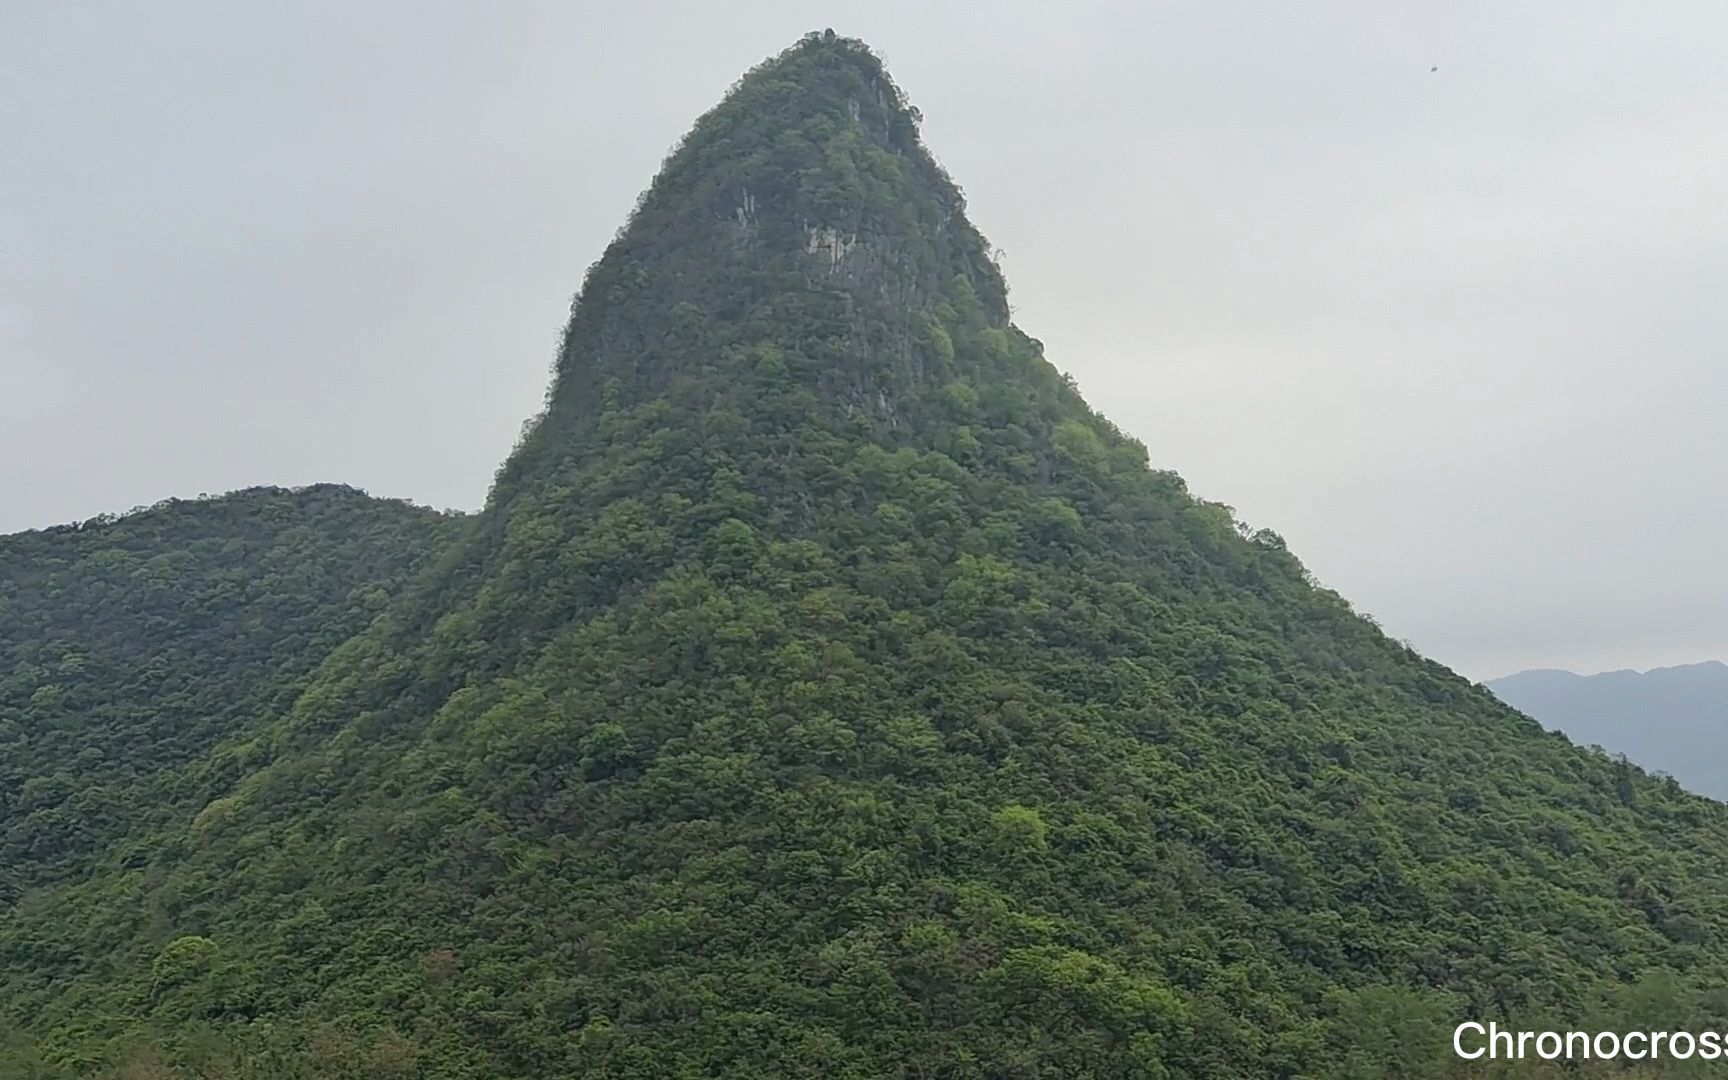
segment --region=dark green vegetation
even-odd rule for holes
[[[1388,638],[1310,578],[1274,534],[1243,530],[1225,507],[1199,502],[1086,403],[1009,319],[1004,285],[956,190],[916,140],[916,116],[859,44],[814,36],[749,75],[673,154],[626,229],[590,273],[566,333],[545,415],[502,470],[488,506],[408,592],[352,638],[294,644],[322,661],[295,695],[264,694],[175,772],[190,779],[102,854],[22,897],[0,922],[0,1001],[17,1030],[13,1075],[268,1077],[1066,1077],[1450,1075],[1449,1027],[1456,1018],[1720,1023],[1728,915],[1724,809],[1559,738]]]
[[[320,660],[379,614],[410,575],[454,538],[457,521],[410,505],[371,499],[354,489],[326,485],[299,490],[255,489],[205,501],[171,501],[118,519],[0,537],[0,903],[11,905],[33,888],[87,878],[95,865],[144,865],[160,827],[176,827],[235,781],[231,766],[206,755],[216,743],[288,708]]]
[[[1728,735],[1728,664],[1711,662],[1638,672],[1616,671],[1587,676],[1556,670],[1528,670],[1487,684],[1498,697],[1579,743],[1599,745],[1612,753],[1623,754],[1643,767],[1672,774],[1683,786],[1718,799],[1728,799],[1728,753],[1723,744]]]

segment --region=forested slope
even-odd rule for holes
[[[364,628],[429,556],[453,540],[459,520],[401,503],[374,499],[350,488],[327,485],[297,490],[260,488],[211,499],[171,501],[121,517],[0,537],[0,902],[10,903],[33,886],[83,876],[97,858],[145,861],[148,850],[119,843],[124,836],[144,836],[190,802],[195,808],[233,781],[202,756],[223,739],[287,706],[303,679],[332,649]]]
[[[32,1070],[249,1077],[1070,1077],[1447,1075],[1454,1020],[1721,1022],[1728,855],[1723,808],[1569,743],[1387,637],[1311,579],[1274,533],[1245,530],[1097,415],[1010,319],[1004,284],[956,189],[917,140],[916,115],[862,45],[829,35],[810,37],[748,75],[679,147],[583,287],[563,342],[546,413],[503,469],[485,511],[383,616],[333,650],[294,699],[255,709],[248,738],[197,758],[203,805],[189,820],[160,819],[148,846],[32,896],[0,920],[0,996]]]

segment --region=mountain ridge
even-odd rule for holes
[[[1555,674],[1582,679],[1629,675],[1639,676],[1668,672],[1707,671],[1728,668],[1728,662],[1712,659],[1688,663],[1652,666],[1648,668],[1618,668],[1589,673],[1576,672],[1569,669],[1550,667],[1524,669],[1486,681],[1484,686],[1532,675]]]
[[[1712,660],[1638,671],[1627,669],[1584,675],[1562,670],[1527,670],[1484,684],[1503,700],[1583,744],[1597,744],[1651,769],[1668,773],[1692,789],[1718,799],[1728,798],[1728,762],[1721,761],[1717,746],[1728,727],[1728,664]]]

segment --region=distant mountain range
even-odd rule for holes
[[[1721,740],[1728,731],[1728,663],[1710,662],[1642,671],[1622,670],[1586,676],[1563,670],[1528,670],[1485,684],[1504,701],[1582,744],[1594,744],[1623,755],[1647,769],[1665,771],[1689,789],[1720,799],[1728,799],[1728,749]]]

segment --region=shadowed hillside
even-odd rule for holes
[[[11,902],[35,885],[79,878],[104,857],[141,866],[149,857],[148,844],[127,845],[123,838],[152,836],[151,827],[195,810],[233,781],[219,761],[205,758],[214,746],[286,708],[318,661],[380,613],[412,573],[454,537],[458,520],[404,504],[370,498],[354,489],[328,485],[296,490],[260,488],[213,499],[168,502],[121,517],[0,537],[0,901]]]

